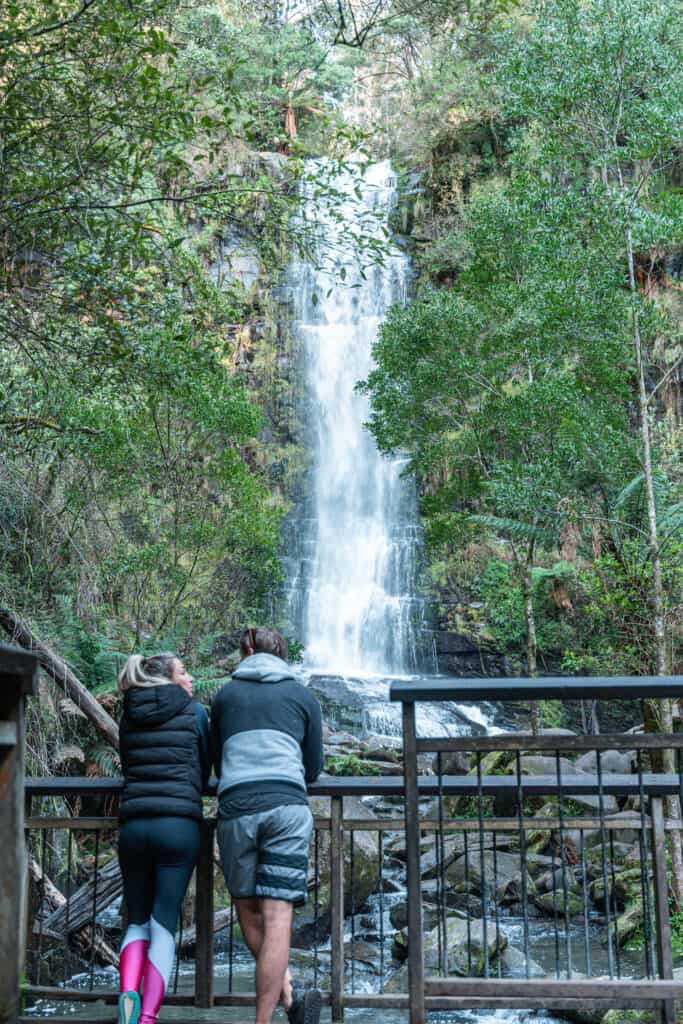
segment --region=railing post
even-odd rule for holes
[[[211,1008],[214,1004],[213,979],[214,915],[214,864],[213,857],[215,820],[205,819],[201,824],[201,834],[200,851],[196,871],[196,941],[195,964],[195,1006],[203,1008]]]
[[[425,1024],[424,960],[423,947],[421,878],[420,869],[420,836],[415,714],[415,703],[407,700],[403,705],[403,744],[405,795],[404,803],[406,844],[407,880],[408,963],[409,999],[409,1014],[410,1024]]]
[[[330,840],[330,898],[331,920],[331,1015],[333,1023],[342,1021],[344,1012],[344,872],[343,797],[332,796],[331,801]]]
[[[23,958],[22,944],[24,928],[24,914],[26,859],[24,828],[24,796],[25,696],[36,692],[37,660],[32,654],[10,647],[0,646],[0,835],[2,839],[2,856],[0,860],[0,1022],[15,1022],[18,1016],[20,974]]]
[[[663,801],[662,797],[651,797],[650,804],[652,831],[652,852],[658,969],[659,977],[665,981],[674,978],[668,898],[668,883],[666,861],[666,845]],[[661,1018],[662,1024],[676,1024],[675,1002],[671,1000],[662,1001]]]

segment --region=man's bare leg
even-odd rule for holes
[[[285,974],[288,968],[293,910],[292,904],[288,901],[264,898],[261,902],[261,911],[263,923],[263,939],[257,959],[256,972],[256,1024],[271,1024],[272,1016],[282,992],[284,985]]]
[[[255,960],[258,960],[263,941],[264,928],[261,899],[254,897],[234,900],[239,923],[246,943]],[[280,1000],[286,1011],[290,1008],[292,1001],[292,986],[290,968],[288,966],[285,972],[280,994]],[[288,951],[287,961],[290,956]]]

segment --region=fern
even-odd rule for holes
[[[495,516],[488,514],[477,514],[470,517],[472,521],[476,522],[499,534],[506,535],[514,540],[525,541],[536,541],[547,546],[552,546],[556,540],[556,530],[512,518]]]
[[[649,555],[649,547],[647,539],[647,512],[645,475],[641,472],[626,485],[617,497],[613,506],[614,510],[623,513],[630,522],[640,530],[641,540],[639,547],[641,560],[645,560]],[[661,547],[683,529],[683,502],[679,501],[671,503],[672,484],[663,472],[657,470],[653,476],[653,488],[657,521]]]
[[[121,764],[118,752],[109,746],[102,745],[95,748],[92,752],[91,757],[100,770],[101,774],[108,777],[118,775],[121,769]]]
[[[571,563],[561,560],[549,568],[537,567],[532,570],[532,577],[534,581],[540,582],[544,580],[553,580],[558,579],[565,580],[569,580],[574,578],[576,574],[576,568]]]

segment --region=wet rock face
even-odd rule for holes
[[[513,676],[518,674],[510,659],[501,653],[492,651],[488,647],[478,645],[466,634],[438,628],[434,635],[436,653],[439,671],[445,674],[460,678],[480,678]]]

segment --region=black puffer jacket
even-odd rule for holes
[[[120,725],[120,751],[124,783],[120,804],[120,821],[142,817],[176,816],[202,819],[201,795],[209,776],[208,716],[204,708],[176,684],[148,687],[134,687],[125,692],[124,710]]]

